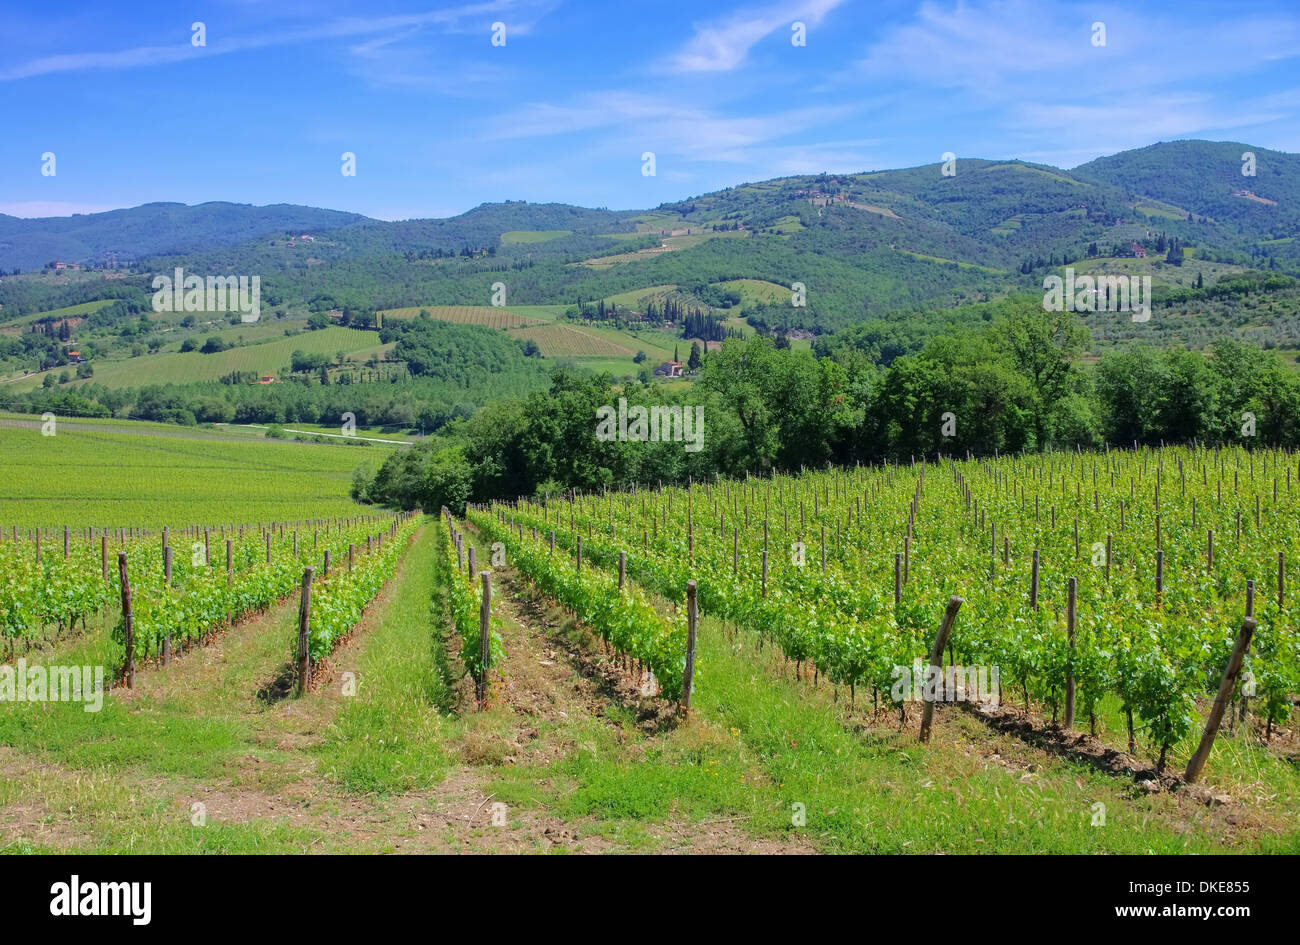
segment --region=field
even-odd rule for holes
[[[503,245],[533,244],[541,243],[571,235],[572,230],[553,230],[537,231],[517,230],[503,233],[500,239]]]
[[[1077,275],[1104,273],[1143,276],[1151,276],[1153,284],[1188,288],[1195,285],[1198,273],[1203,274],[1204,285],[1211,285],[1224,278],[1239,274],[1243,271],[1243,267],[1197,259],[1189,251],[1182,266],[1171,266],[1164,262],[1163,256],[1151,256],[1141,259],[1131,257],[1121,258],[1105,258],[1081,260],[1072,265]]]
[[[0,526],[125,525],[156,527],[169,523],[244,522],[355,514],[356,506],[347,496],[353,470],[370,456],[366,448],[281,442],[159,424],[72,419],[60,420],[53,436],[42,436],[40,418],[0,418],[0,467],[5,470],[5,488],[0,497]]]
[[[598,330],[566,324],[552,324],[525,328],[509,331],[510,336],[522,340],[532,340],[537,343],[543,357],[551,358],[570,357],[578,358],[635,356],[635,349],[601,336]]]
[[[962,269],[976,269],[991,273],[999,274],[1005,271],[998,269],[921,253],[905,249],[898,249],[897,251],[914,258],[935,262],[955,265]]]
[[[293,351],[301,350],[307,353],[335,355],[339,350],[360,360],[380,352],[381,348],[376,332],[340,327],[331,327],[270,341],[232,348],[207,355],[196,351],[147,354],[132,358],[95,360],[93,364],[94,375],[90,382],[112,388],[141,386],[146,384],[189,383],[199,381],[215,381],[234,371],[279,375],[288,369]],[[15,391],[29,390],[42,384],[45,374],[39,373],[9,381]],[[72,380],[68,386],[74,387],[87,381]],[[56,375],[62,370],[74,373],[70,367],[53,371]]]
[[[518,314],[507,308],[480,306],[415,306],[395,309],[385,310],[381,313],[385,318],[412,319],[417,317],[421,311],[427,311],[432,318],[453,323],[481,325],[496,329],[510,329],[537,323],[542,320]]]
[[[47,311],[34,313],[0,323],[0,329],[17,329],[31,324],[42,319],[49,318],[53,319],[83,317],[93,313],[106,306],[112,304],[112,300],[99,300]]]
[[[149,525],[153,537],[106,536],[141,568],[135,689],[109,691],[97,713],[69,703],[9,705],[0,715],[6,822],[0,848],[11,851],[340,852],[1294,852],[1300,848],[1300,777],[1290,708],[1300,657],[1292,627],[1300,485],[1295,454],[1167,450],[843,470],[470,510],[465,518],[321,524],[323,517],[374,514],[346,500],[349,464],[363,449],[229,439],[224,433],[139,425],[129,433],[68,430],[40,441],[37,431],[0,426],[6,468],[19,470],[0,521],[20,525],[19,542],[0,542],[0,568],[33,568],[31,525],[47,525],[44,572],[94,601],[74,630],[62,598],[32,598],[49,623],[0,621],[20,634],[25,660],[120,666],[114,577],[99,581],[99,541],[81,531],[87,525]],[[194,523],[307,520],[237,537],[233,581],[264,598],[225,627],[220,589],[205,564],[177,556],[176,591],[159,583],[158,525],[188,552]],[[1000,685],[970,684],[936,705],[928,741],[918,738],[926,703],[891,694],[896,668],[923,662],[951,594],[961,595],[944,663],[1001,668]],[[1197,785],[1182,779],[1243,616],[1246,578],[1255,581],[1247,711],[1237,697]],[[291,691],[297,599],[283,590],[326,547],[333,548],[338,587],[324,584],[312,612],[312,686],[299,697]],[[463,553],[499,542],[506,558],[493,562],[493,654],[482,708],[476,692],[479,586],[465,578]],[[687,577],[698,581],[700,617],[688,716],[681,673],[688,640]],[[163,602],[176,593],[192,603],[213,594],[218,624],[175,624]],[[382,530],[388,557],[359,556],[356,575],[342,567],[347,545]],[[618,589],[617,552],[626,553],[629,586]],[[271,535],[275,564],[261,562],[264,534]],[[1287,563],[1283,588],[1273,579],[1279,550]],[[1209,529],[1218,538],[1213,564],[1202,546]],[[1077,627],[1065,591],[1077,579]],[[74,525],[67,563],[59,525]],[[77,481],[76,496],[45,487]]]

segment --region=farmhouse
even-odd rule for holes
[[[679,362],[671,361],[660,364],[655,370],[656,376],[675,377],[683,377],[683,364]]]
[[[262,375],[256,383],[263,385],[271,384],[275,382],[275,379],[273,375]]]
[[[1135,257],[1140,258],[1145,258],[1147,254],[1146,249],[1135,242],[1133,242],[1130,246]]]

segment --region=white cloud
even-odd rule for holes
[[[777,30],[789,30],[795,21],[803,21],[809,29],[818,26],[825,16],[841,4],[844,0],[798,0],[750,10],[739,10],[726,17],[695,25],[695,32],[683,49],[660,65],[658,70],[669,72],[722,72],[734,70],[742,65],[754,45]]]
[[[54,73],[92,69],[113,69],[143,67],[209,56],[318,41],[396,33],[400,35],[376,41],[381,43],[400,38],[403,32],[424,27],[436,26],[445,32],[463,32],[481,28],[485,44],[489,36],[488,28],[493,18],[511,16],[506,20],[509,36],[526,35],[533,27],[537,18],[552,9],[558,0],[485,0],[481,2],[420,13],[367,17],[340,17],[319,26],[300,28],[248,28],[229,37],[209,32],[207,47],[191,46],[189,32],[184,32],[176,44],[164,46],[146,46],[110,52],[91,52],[60,54],[35,58],[0,71],[0,81],[27,78]],[[363,55],[368,49],[368,43],[353,48]]]
[[[1041,0],[996,0],[949,3],[928,0],[922,3],[912,21],[887,28],[857,67],[857,77],[884,78],[930,87],[957,88],[985,100],[1116,94],[1130,96],[1190,79],[1218,78],[1258,68],[1261,63],[1300,55],[1300,18],[1250,17],[1231,10],[1215,21],[1200,15],[1169,18],[1143,14],[1133,7],[1080,6]],[[1098,20],[1106,25],[1106,46],[1093,47],[1091,25]]]
[[[752,158],[752,148],[806,133],[817,126],[845,119],[855,108],[849,105],[823,105],[743,117],[725,117],[699,105],[685,105],[668,99],[631,92],[613,91],[590,93],[564,105],[533,104],[492,119],[483,137],[501,140],[562,135],[595,130],[607,130],[601,148],[615,148],[639,155],[644,150],[654,151],[661,158],[670,154],[688,160],[746,163]]]

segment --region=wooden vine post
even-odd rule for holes
[[[929,666],[941,670],[943,653],[958,612],[964,601],[961,597],[953,595],[948,604],[929,656]],[[923,706],[920,736],[921,743],[928,743],[932,723],[934,704],[933,698],[925,698],[925,690],[923,689]]]
[[[134,628],[132,602],[132,592],[128,576],[128,560],[126,551],[121,551],[118,556],[118,561],[121,595],[121,604],[124,633],[125,660],[122,672],[123,681],[127,688],[133,688],[135,671]]]
[[[1068,579],[1067,596],[1067,636],[1070,666],[1067,670],[1065,689],[1064,727],[1067,731],[1073,727],[1075,715],[1075,693],[1076,683],[1072,667],[1074,657],[1077,620],[1077,579],[1072,577]]]
[[[1198,748],[1191,758],[1185,771],[1184,778],[1188,783],[1195,783],[1200,776],[1208,757],[1241,669],[1245,654],[1257,625],[1255,618],[1248,616],[1243,620],[1236,643],[1226,668]]]
[[[683,720],[689,717],[693,684],[697,637],[698,610],[697,605],[697,583],[694,579],[687,581],[687,608],[688,630],[687,647],[680,707]]]
[[[477,699],[480,712],[487,708],[488,677],[491,659],[490,637],[491,601],[492,594],[491,585],[491,572],[487,570],[480,572],[482,587],[480,614],[480,675],[477,681]]]
[[[171,546],[167,544],[163,549],[164,571],[165,581],[168,588],[172,587],[172,563],[173,559]],[[163,666],[169,665],[171,657],[171,634],[169,626],[162,642],[162,662]]]
[[[309,566],[304,570],[301,587],[297,661],[297,672],[298,678],[297,693],[300,697],[308,690],[310,683],[310,671],[309,632],[311,597],[311,587],[315,569]]]

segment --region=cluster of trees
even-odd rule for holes
[[[1106,354],[1093,370],[1078,362],[1088,335],[1075,316],[1020,302],[989,324],[931,336],[918,349],[896,356],[886,365],[851,343],[818,358],[812,352],[778,348],[768,338],[729,339],[705,361],[700,382],[684,392],[632,385],[613,389],[608,378],[556,372],[547,391],[495,403],[411,451],[395,454],[377,471],[357,476],[353,493],[360,499],[406,507],[458,507],[466,501],[654,482],[857,462],[906,461],[912,456],[1099,447],[1103,442],[1223,441],[1300,446],[1300,381],[1282,362],[1256,348],[1225,340],[1212,353],[1140,348]],[[688,453],[681,442],[605,442],[595,437],[596,408],[617,403],[622,396],[632,405],[703,406],[706,426],[701,450]]]
[[[463,385],[482,382],[493,376],[511,374],[540,375],[541,369],[516,341],[499,331],[476,325],[461,325],[435,320],[422,311],[416,319],[391,321],[379,332],[382,342],[396,342],[392,357],[405,361],[411,374],[416,377],[435,378],[445,382]]]
[[[503,334],[478,326],[454,325],[425,318],[387,328],[385,340],[398,340],[398,347],[410,358],[411,376],[393,374],[382,382],[350,384],[350,375],[342,374],[338,384],[316,383],[317,372],[327,372],[332,356],[293,352],[294,367],[304,372],[290,381],[266,385],[250,384],[256,373],[234,371],[215,382],[113,389],[94,384],[83,385],[74,400],[46,389],[13,396],[14,404],[25,411],[39,413],[47,409],[90,416],[107,415],[185,424],[224,422],[251,423],[338,423],[343,412],[353,412],[361,426],[386,426],[431,433],[455,419],[468,417],[481,405],[502,396],[521,396],[546,386],[549,377],[538,360],[525,358],[518,344]]]

